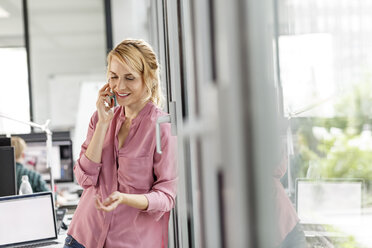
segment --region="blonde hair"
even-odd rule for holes
[[[27,146],[24,140],[21,138],[17,136],[13,136],[12,138],[11,136],[11,146],[13,146],[15,151],[15,156],[16,160],[21,158],[24,151],[27,147]]]
[[[152,48],[148,43],[143,40],[133,39],[125,39],[112,50],[109,53],[107,57],[108,69],[107,74],[110,70],[111,61],[114,55],[122,62],[128,65],[134,70],[141,75],[147,88],[148,95],[146,99],[149,99],[159,107],[161,108],[164,102],[164,98],[161,87],[159,76],[159,64],[156,57],[155,53]]]

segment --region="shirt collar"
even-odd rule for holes
[[[148,115],[153,107],[154,107],[154,103],[152,101],[148,101],[145,106],[141,109],[137,116],[132,120],[132,124],[138,124],[143,118],[143,117]],[[125,120],[125,108],[122,106],[120,106],[120,118],[124,120]]]

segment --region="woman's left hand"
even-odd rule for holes
[[[117,191],[115,191],[108,197],[103,201],[101,203],[100,196],[96,195],[96,202],[95,200],[96,207],[98,210],[102,210],[106,212],[108,212],[112,211],[117,208],[118,205],[122,203],[124,198],[124,194]]]

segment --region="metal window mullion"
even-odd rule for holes
[[[113,48],[113,34],[112,30],[111,5],[111,0],[104,0],[104,9],[105,19],[106,37],[106,54],[108,54]]]
[[[24,36],[26,52],[27,65],[28,79],[29,100],[30,121],[33,121],[33,110],[32,91],[31,64],[30,60],[31,62],[30,56],[31,58],[30,51],[30,41],[29,28],[28,7],[28,3],[27,5],[28,0],[22,0],[23,21],[24,31]],[[32,126],[31,129],[33,133],[34,128]]]

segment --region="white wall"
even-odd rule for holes
[[[143,40],[149,41],[149,15],[148,15],[150,4],[150,0],[112,0],[111,3],[112,14],[113,38],[113,42],[114,46],[121,42],[123,39],[130,38],[145,39]]]

